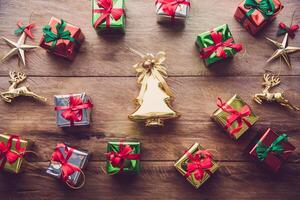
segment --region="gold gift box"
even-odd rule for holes
[[[233,139],[237,140],[251,127],[248,127],[246,123],[242,122],[242,127],[240,131],[234,134],[230,134],[230,130],[231,130],[238,127],[238,123],[236,120],[227,130],[225,127],[227,122],[226,120],[229,115],[230,114],[224,111],[220,108],[219,108],[212,114],[211,118],[216,122],[222,127],[226,130],[226,131]],[[231,99],[226,102],[229,105],[234,109],[238,111],[240,111],[244,106],[248,105],[250,109],[251,113],[248,117],[245,117],[245,118],[251,125],[252,126],[258,121],[259,117],[254,114],[254,113],[248,104],[244,102],[242,98],[235,94]]]
[[[12,164],[8,164],[10,163],[6,162],[3,169],[6,171],[14,173],[16,173],[16,174],[20,172],[22,163],[24,158],[20,157]],[[20,143],[21,148],[26,150],[30,144],[30,142],[22,139],[20,137]],[[10,137],[10,135],[2,134],[0,134],[0,142],[4,142],[6,145]],[[16,151],[16,139],[13,139],[12,142],[11,150],[14,151]],[[0,161],[0,165],[2,164],[3,160],[2,158]]]
[[[189,177],[185,178],[197,189],[205,182],[210,178],[212,174],[216,172],[219,167],[219,165],[213,160],[212,159],[213,166],[207,170],[211,171],[208,174],[205,170],[203,178],[201,180],[197,180],[194,175],[194,173],[192,173]],[[187,154],[185,153],[174,165],[175,168],[184,176],[185,176],[187,172],[186,171],[184,168],[184,166],[187,162],[189,159]],[[193,155],[195,153],[199,150],[204,150],[204,149],[199,143],[195,143],[192,147],[191,146],[187,152],[188,152]]]

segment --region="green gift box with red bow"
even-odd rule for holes
[[[234,15],[235,18],[250,34],[255,35],[271,22],[273,21],[283,8],[284,7],[280,1],[281,0],[245,0],[239,4]]]
[[[271,129],[269,128],[262,136],[256,144],[251,150],[249,153],[254,159],[259,161],[259,162],[264,164],[265,167],[273,172],[278,172],[284,162],[287,161],[292,152],[296,149],[288,140],[288,136],[286,134],[282,134],[280,135],[276,133]]]
[[[123,0],[92,0],[92,24],[97,33],[100,33],[104,31],[113,31],[125,33],[125,1]]]
[[[107,152],[105,155],[107,159],[106,164],[106,172],[110,175],[125,173],[139,173],[140,169],[140,142],[124,141],[112,141],[107,143]]]
[[[204,60],[205,65],[208,66],[214,63],[231,57],[237,53],[238,52],[242,50],[242,45],[240,44],[236,44],[234,40],[231,32],[228,25],[226,24],[220,26],[213,29],[213,30],[202,33],[198,35],[196,40],[196,44],[199,49],[200,53],[200,57]]]
[[[183,156],[178,159],[174,165],[174,166],[196,189],[200,187],[202,185],[218,170],[219,166],[215,160],[213,159],[213,155],[209,152],[210,151],[205,149],[198,143],[196,143],[190,147],[183,155]]]
[[[25,154],[31,143],[28,141],[20,138],[19,136],[13,135],[0,134],[0,170],[3,170],[14,173],[18,173],[20,172],[23,161],[23,157]]]
[[[85,38],[80,28],[77,27],[61,19],[58,19],[54,17],[53,16],[50,20],[49,24],[43,27],[43,36],[40,41],[40,46],[48,51],[48,52],[72,61],[75,57],[80,48],[81,44],[83,43]]]
[[[218,97],[217,104],[218,109],[212,114],[211,118],[221,126],[234,140],[238,140],[244,133],[258,121],[259,117],[255,115],[251,108],[250,107],[242,98],[235,94],[235,95],[226,102],[223,102],[220,97],[219,99]]]

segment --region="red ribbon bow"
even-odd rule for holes
[[[134,151],[133,150],[130,146],[131,145],[124,145],[123,142],[120,142],[119,147],[119,151],[117,152],[112,151],[105,154],[107,158],[109,160],[113,167],[121,168],[119,172],[123,171],[126,159],[127,160],[139,160],[140,158],[140,154],[130,154]]]
[[[230,130],[230,134],[235,134],[239,132],[242,128],[243,124],[243,122],[249,127],[251,126],[250,122],[246,120],[246,117],[250,116],[251,112],[250,107],[247,105],[243,106],[240,112],[236,110],[226,103],[223,103],[221,99],[219,98],[218,97],[217,106],[220,108],[225,112],[226,112],[230,115],[228,115],[226,120],[227,122],[225,126],[226,130],[227,129],[235,122],[239,123],[237,124],[239,125],[235,128]]]
[[[233,43],[233,38],[230,38],[223,42],[222,39],[223,35],[222,32],[218,32],[212,31],[210,35],[214,43],[214,45],[204,48],[202,50],[200,54],[201,58],[205,59],[215,52],[216,52],[216,56],[220,58],[226,58],[227,56],[227,55],[224,49],[226,47],[231,48],[238,52],[242,50],[242,45]]]
[[[7,143],[3,142],[0,143],[0,160],[2,160],[2,162],[0,166],[0,169],[4,168],[4,167],[7,161],[10,164],[12,164],[17,161],[18,158],[22,157],[22,153],[24,153],[25,149],[21,147],[20,137],[15,135],[11,135],[8,140]],[[11,151],[12,143],[15,138],[16,142],[15,149],[16,152]],[[19,153],[16,153],[17,152]]]
[[[87,103],[84,103],[82,99],[79,97],[70,96],[69,99],[70,101],[68,106],[56,106],[55,109],[56,111],[60,110],[64,110],[64,111],[61,115],[63,118],[69,121],[70,121],[72,127],[74,124],[74,122],[77,122],[82,120],[83,114],[83,109],[87,109],[92,107],[93,105],[89,99]]]
[[[25,31],[26,35],[32,39],[34,38],[33,33],[32,35],[31,29],[35,27],[35,24],[30,24],[26,26],[25,25],[25,29],[24,26],[22,24],[21,20],[20,19],[17,23],[17,25],[18,27],[23,29],[24,27],[24,33]]]
[[[69,158],[72,156],[74,149],[70,147],[68,147],[64,144],[60,143],[62,144],[57,144],[57,145],[54,152],[53,152],[51,160],[54,161],[58,162],[62,165],[61,168],[61,177],[64,182],[66,182],[67,181],[69,176],[73,174],[73,173],[77,171],[81,171],[82,170],[78,167],[72,164],[68,163]],[[66,153],[66,157],[64,157],[60,149],[60,148],[64,148],[64,152]]]
[[[186,152],[187,157],[188,155],[188,160],[186,173],[185,176],[188,177],[193,173],[194,176],[196,180],[201,180],[203,177],[205,173],[205,172],[210,174],[211,172],[208,170],[213,166],[212,159],[212,154],[206,150],[198,150],[193,156],[190,152]]]
[[[162,10],[168,15],[172,17],[172,19],[174,19],[176,12],[177,9],[179,5],[186,5],[190,7],[190,2],[189,2],[185,0],[156,0],[156,3],[154,4],[161,3]]]
[[[120,8],[113,8],[113,1],[111,0],[98,0],[97,3],[100,8],[103,8],[101,9],[94,9],[94,12],[97,13],[102,13],[102,15],[98,18],[94,24],[94,26],[96,29],[98,25],[104,23],[106,20],[106,27],[109,28],[110,26],[110,18],[111,16],[114,20],[118,21],[125,12],[124,9]]]
[[[293,40],[295,37],[295,32],[299,29],[299,25],[293,25],[290,27],[289,27],[282,22],[279,23],[279,28],[284,35],[284,33],[288,33],[288,34]]]

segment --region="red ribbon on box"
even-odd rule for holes
[[[178,6],[181,5],[188,5],[186,6],[190,7],[190,2],[189,2],[185,0],[156,0],[156,3],[154,4],[161,3],[162,10],[168,15],[172,17],[173,20],[175,17],[176,11]]]
[[[9,164],[13,164],[18,158],[22,157],[22,153],[26,152],[24,148],[21,148],[21,144],[20,137],[15,135],[10,135],[8,140],[7,143],[3,142],[0,143],[0,160],[2,160],[2,162],[0,166],[0,169],[3,169],[7,161]],[[15,151],[11,151],[12,143],[14,139],[16,140],[15,149]]]
[[[242,45],[233,43],[233,38],[230,38],[223,42],[222,39],[223,35],[222,32],[218,32],[213,31],[212,30],[210,35],[214,43],[214,45],[205,48],[204,47],[200,53],[200,57],[204,59],[208,58],[209,56],[215,52],[216,52],[216,56],[220,58],[226,58],[227,56],[227,55],[224,49],[226,47],[231,48],[238,52],[242,50]]]
[[[51,160],[54,161],[58,162],[62,165],[61,170],[61,177],[64,182],[66,182],[68,181],[68,177],[75,172],[78,171],[80,172],[81,170],[80,168],[72,164],[68,163],[69,158],[72,156],[74,149],[70,147],[68,147],[64,144],[60,143],[62,144],[57,144],[57,145],[54,152],[53,152]],[[65,154],[66,152],[66,157],[64,157],[60,149],[60,148],[64,148]]]
[[[97,3],[100,8],[103,8],[101,9],[94,9],[94,12],[97,13],[102,13],[102,15],[98,18],[94,24],[94,28],[97,28],[98,25],[103,23],[106,22],[106,27],[109,28],[110,26],[110,18],[111,16],[114,20],[118,21],[125,12],[124,9],[120,8],[113,8],[113,1],[111,0],[98,0]]]
[[[128,160],[139,160],[140,158],[140,154],[130,154],[134,151],[133,150],[130,146],[131,145],[124,145],[123,142],[120,142],[119,147],[119,151],[117,152],[112,151],[112,152],[105,153],[106,156],[109,160],[113,167],[117,167],[121,169],[120,170],[119,172],[122,172],[124,168],[125,161]]]
[[[247,105],[243,106],[241,110],[242,111],[238,111],[233,108],[225,102],[224,104],[220,98],[218,98],[217,105],[220,108],[225,112],[229,114],[226,120],[227,122],[224,128],[228,129],[234,122],[237,122],[238,124],[239,125],[235,128],[229,131],[231,135],[232,134],[235,134],[239,132],[242,128],[243,124],[243,122],[249,127],[251,127],[251,123],[245,118],[251,115],[251,110],[249,106]]]
[[[187,151],[185,154],[188,156],[187,170],[185,176],[188,177],[193,173],[194,176],[196,180],[201,180],[203,177],[205,173],[205,172],[210,174],[211,173],[209,169],[213,166],[212,159],[212,154],[206,150],[198,150],[194,155]]]
[[[83,109],[87,109],[92,107],[93,105],[89,99],[87,103],[84,103],[82,99],[79,97],[70,96],[69,99],[70,101],[68,106],[56,106],[55,109],[56,111],[60,110],[64,110],[64,111],[61,115],[63,118],[69,121],[70,121],[72,127],[74,124],[74,122],[77,122],[82,120],[83,113]]]

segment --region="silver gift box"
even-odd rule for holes
[[[67,162],[78,167],[81,169],[83,169],[86,165],[88,161],[89,154],[87,151],[74,149],[71,156]],[[50,164],[46,171],[46,173],[59,179],[60,177],[61,179],[61,169],[62,165],[58,162],[54,161],[50,161]],[[77,185],[81,174],[80,172],[76,171],[68,177],[68,179],[73,185]],[[62,148],[59,148],[65,158],[66,157],[65,148],[61,147]],[[71,147],[66,147],[69,148]]]
[[[178,20],[183,21],[187,18],[189,11],[190,7],[188,5],[180,4],[179,5],[176,10],[175,15],[175,20]],[[170,21],[171,16],[164,12],[162,8],[162,4],[161,3],[157,3],[156,6],[157,20],[160,21],[166,21],[166,20]],[[188,0],[187,0],[187,2],[191,2]]]
[[[84,103],[86,103],[91,100],[90,99],[85,93],[79,93],[81,94],[62,95],[56,95],[54,96],[55,106],[68,106],[70,103],[70,96],[79,97],[83,100]],[[89,109],[83,109],[82,112],[82,120],[80,121],[74,121],[74,126],[82,126],[89,125],[90,123],[91,108],[87,108]],[[56,121],[58,126],[61,127],[69,127],[71,126],[71,122],[62,117],[62,115],[61,114],[65,111],[63,110],[57,110],[56,113]]]

